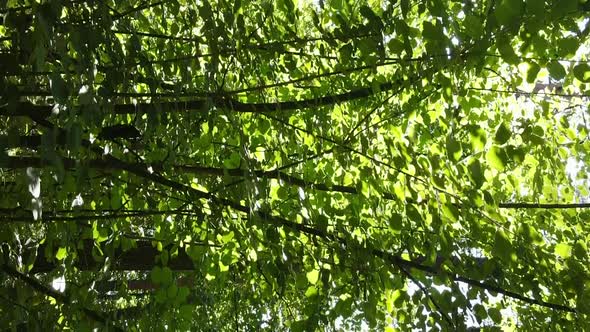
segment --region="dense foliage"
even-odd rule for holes
[[[0,326],[9,330],[177,330],[465,330],[469,328],[582,331],[590,328],[589,228],[587,165],[589,146],[587,121],[590,68],[587,60],[590,2],[574,0],[424,0],[420,1],[330,0],[220,0],[216,1],[154,0],[1,0],[0,37],[0,243]]]

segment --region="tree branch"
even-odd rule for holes
[[[510,209],[571,209],[590,208],[590,203],[568,203],[564,204],[558,203],[534,203],[512,202],[499,203],[499,208]]]
[[[24,274],[18,271],[13,267],[3,263],[2,269],[5,273],[25,283],[38,292],[50,297],[63,304],[68,305],[70,304],[70,300],[66,295],[51,289],[40,283],[37,279]],[[80,308],[85,315],[95,321],[111,328],[117,331],[123,331],[121,328],[113,324],[113,322],[106,318],[101,313],[84,307]]]
[[[211,102],[215,107],[243,113],[263,113],[305,109],[316,107],[339,104],[372,96],[382,92],[389,91],[403,84],[406,80],[400,79],[393,82],[381,83],[378,88],[368,87],[351,90],[347,92],[319,97],[293,101],[288,101],[265,103],[243,103],[235,99],[218,95],[210,100],[206,99],[197,99],[184,101],[162,102],[127,104],[118,104],[113,106],[112,113],[117,114],[134,114],[138,112],[177,112],[184,111],[209,112],[209,103]],[[10,110],[5,107],[0,111],[0,115],[11,116],[30,116],[45,118],[52,114],[53,105],[34,105],[28,102],[19,102],[13,110]]]
[[[42,223],[62,221],[89,221],[106,220],[133,217],[144,217],[160,215],[174,215],[193,216],[198,215],[191,211],[185,210],[175,211],[177,210],[149,211],[136,211],[132,212],[121,210],[120,213],[112,213],[96,214],[103,211],[93,211],[95,214],[83,213],[74,210],[70,212],[78,215],[65,215],[55,214],[51,212],[44,212],[42,218],[36,220],[32,218],[32,211],[20,208],[10,209],[6,209],[0,208],[0,222],[14,222],[37,223]]]

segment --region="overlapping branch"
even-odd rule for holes
[[[124,170],[143,178],[178,191],[183,192],[192,197],[201,199],[205,199],[216,204],[229,207],[237,211],[247,214],[256,213],[261,219],[274,226],[283,226],[293,231],[305,234],[309,236],[316,236],[325,240],[338,243],[346,247],[350,246],[347,240],[325,231],[314,228],[312,221],[305,221],[301,223],[294,222],[275,215],[270,212],[260,211],[253,212],[249,207],[227,199],[218,197],[174,181],[160,175],[148,172],[147,169],[110,157],[109,166],[120,170]],[[564,305],[556,304],[528,297],[522,295],[491,284],[486,283],[460,275],[451,273],[446,273],[451,280],[456,281],[460,281],[475,287],[498,293],[527,303],[541,306],[553,309],[576,313],[575,309]],[[367,245],[365,249],[372,256],[377,257],[394,266],[400,268],[408,268],[418,270],[428,274],[435,275],[442,273],[436,266],[431,266],[423,265],[414,261],[405,259],[400,256]]]

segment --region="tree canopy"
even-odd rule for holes
[[[259,331],[369,330],[545,330],[582,331],[590,328],[590,283],[588,186],[590,65],[587,58],[590,2],[579,0],[424,0],[420,1],[332,0],[220,0],[214,1],[156,0],[1,0],[0,5],[0,243],[0,326],[13,331],[57,329],[142,331],[147,330]]]

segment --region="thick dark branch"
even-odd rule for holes
[[[246,170],[234,168],[235,169],[227,169],[193,165],[177,165],[172,168],[180,172],[204,175],[211,175],[220,176],[227,175],[241,177],[251,174],[259,178],[278,179],[295,186],[329,192],[337,192],[354,194],[358,194],[358,190],[354,186],[349,186],[333,184],[317,183],[305,180],[285,173],[278,170],[272,170],[268,171],[258,170],[252,171],[251,173]],[[49,162],[37,157],[16,157],[10,156],[4,158],[0,168],[5,168],[18,169],[30,167],[35,167],[37,168],[49,165]],[[92,168],[106,170],[113,170],[118,169],[117,164],[111,160],[103,159],[94,159],[86,162]],[[77,167],[77,161],[67,158],[62,158],[63,166],[69,169]],[[148,166],[143,164],[126,164],[126,167],[138,170],[147,170]],[[383,199],[395,200],[396,198],[394,194],[385,191],[382,195]],[[160,170],[157,166],[153,168],[157,171]]]
[[[252,49],[269,50],[274,50],[279,49],[285,45],[289,45],[296,48],[300,45],[309,43],[322,41],[326,42],[331,41],[346,41],[359,38],[375,37],[380,35],[371,31],[370,33],[352,34],[348,34],[340,36],[335,36],[329,35],[318,37],[307,37],[290,39],[282,41],[273,41],[254,44],[246,44],[242,46],[243,49],[252,50]],[[190,41],[204,43],[203,39],[196,38],[178,37],[169,35],[136,31],[112,30],[115,33],[131,35],[136,35],[146,37],[165,39],[175,40]],[[219,54],[229,55],[236,52],[236,48],[223,48]]]
[[[423,61],[427,58],[416,58],[414,59],[388,59],[387,61],[378,63],[374,65],[366,65],[327,72],[319,74],[308,75],[295,79],[233,90],[223,92],[227,95],[233,95],[246,92],[259,91],[267,89],[290,85],[332,76],[347,74],[359,71],[385,66],[413,61]],[[215,93],[201,92],[182,92],[160,93],[149,92],[145,93],[127,92],[114,92],[110,93],[110,97],[161,98],[173,99],[184,98],[215,98],[219,95]],[[51,91],[43,90],[27,91],[19,90],[19,96],[52,96]],[[155,64],[188,60],[201,56],[199,55],[192,56],[152,61],[146,63]],[[127,66],[145,66],[146,62],[129,63]],[[168,89],[174,89],[174,85],[162,82],[161,85]],[[99,69],[105,70],[114,69],[105,67],[103,68],[99,67]]]
[[[112,141],[116,139],[137,139],[141,137],[141,133],[132,125],[116,125],[112,126],[103,127],[97,138]],[[0,142],[5,142],[4,148],[26,148],[35,150],[39,149],[42,143],[42,135],[28,135],[14,136],[0,135]],[[65,132],[60,132],[55,139],[54,143],[58,145],[65,145],[69,142]]]
[[[569,312],[576,313],[575,309],[571,307],[547,302],[531,298],[526,297],[520,294],[510,291],[504,289],[500,287],[484,283],[480,281],[458,275],[453,276],[454,281],[459,281],[476,287],[484,289],[490,292],[495,292],[524,302],[530,304],[537,305],[552,309]]]
[[[401,79],[394,82],[382,83],[377,90],[372,87],[355,89],[348,92],[320,97],[293,101],[287,101],[271,103],[243,103],[237,100],[226,97],[218,97],[211,100],[203,99],[157,103],[119,104],[113,106],[112,112],[115,114],[134,114],[138,112],[171,112],[190,111],[209,112],[209,103],[218,108],[236,111],[237,112],[260,113],[295,110],[338,104],[369,97],[385,91],[389,91],[403,84],[404,80]],[[17,104],[15,108],[10,110],[6,108],[0,110],[0,115],[21,116],[34,116],[44,118],[48,117],[51,113],[53,106],[47,105],[48,106],[33,105],[27,102],[22,102]]]
[[[358,71],[369,69],[374,69],[377,67],[386,66],[396,64],[404,60],[400,60],[398,61],[388,61],[379,63],[375,65],[368,65],[332,71],[319,74],[305,76],[300,78],[271,84],[268,84],[246,88],[229,91],[225,92],[231,94],[244,93],[242,92],[260,91],[266,89],[288,85],[299,83],[316,79],[321,78],[344,74],[352,73]]]
[[[548,302],[527,297],[522,295],[502,288],[488,283],[486,283],[456,274],[451,274],[450,277],[453,281],[460,281],[472,286],[486,290],[490,292],[495,292],[511,298],[513,298],[530,304],[542,306],[547,308],[576,313],[575,309],[568,306],[561,305]],[[376,256],[382,258],[383,260],[401,268],[407,267],[422,271],[429,274],[438,274],[439,271],[435,268],[418,264],[414,262],[405,260],[398,256],[375,249],[371,249],[372,253]]]
[[[353,186],[319,183],[305,180],[285,173],[278,170],[271,170],[267,171],[261,170],[250,171],[242,169],[227,169],[194,165],[176,165],[172,167],[177,171],[199,174],[213,175],[220,176],[227,175],[240,177],[251,174],[259,178],[278,179],[295,186],[329,192],[337,192],[354,194],[358,194],[358,190]],[[387,192],[382,193],[384,199],[392,200],[396,199],[394,194]]]
[[[45,295],[53,298],[62,303],[67,304],[69,301],[67,297],[64,294],[54,290],[42,284],[36,279],[18,271],[13,267],[6,264],[2,265],[2,270],[9,275],[19,280],[24,282],[32,288],[37,291]]]
[[[50,162],[38,157],[16,157],[8,156],[10,157],[3,158],[0,162],[0,168],[19,169],[30,167],[41,168],[52,165]],[[90,161],[90,166],[94,168],[106,170],[113,170],[118,168],[106,159],[95,159]],[[77,161],[73,159],[67,158],[62,158],[61,160],[65,168],[69,169],[77,167]]]
[[[32,211],[20,208],[8,209],[0,208],[0,222],[13,222],[36,223],[44,223],[62,221],[68,222],[71,221],[78,222],[87,221],[110,220],[125,218],[142,218],[159,215],[171,215],[196,216],[199,214],[186,210],[174,210],[154,211],[150,210],[142,211],[135,211],[131,212],[123,210],[117,213],[104,213],[104,211],[92,211],[93,213],[74,211],[69,212],[68,214],[78,214],[76,215],[65,215],[58,213],[54,213],[50,211],[44,212],[42,218],[36,220],[32,218]]]
[[[51,289],[48,287],[40,283],[37,279],[24,274],[16,270],[14,267],[4,264],[1,269],[8,275],[25,283],[38,292],[53,298],[57,301],[66,305],[70,305],[70,300],[66,295]],[[81,310],[85,315],[95,321],[111,328],[117,331],[123,331],[122,329],[112,323],[109,319],[105,318],[102,314],[90,309],[82,307]],[[75,305],[78,307],[81,305],[77,304]]]
[[[512,203],[507,202],[501,203],[499,205],[500,208],[509,209],[571,209],[590,208],[590,203],[570,203],[566,204],[554,203],[530,203],[514,202]]]
[[[222,99],[222,104],[225,108],[239,112],[260,113],[279,111],[283,111],[303,109],[331,105],[335,105],[355,100],[366,98],[377,94],[381,92],[389,91],[402,84],[405,81],[401,79],[394,82],[383,83],[379,85],[379,89],[375,89],[371,87],[355,89],[348,92],[320,97],[295,101],[290,101],[271,103],[243,103],[230,99]]]
[[[517,90],[512,90],[496,89],[486,88],[468,87],[467,90],[482,91],[492,92],[494,93],[509,94],[517,96],[540,96],[559,97],[567,99],[576,98],[589,98],[590,96],[582,94],[578,94],[558,93],[536,91],[532,92],[528,92]]]
[[[180,36],[180,37],[169,35],[154,33],[131,31],[119,30],[115,29],[110,31],[114,32],[113,33],[129,35],[135,35],[144,37],[148,37],[161,39],[174,40],[188,42],[195,42],[205,44],[202,38],[194,38],[184,37]]]
[[[14,148],[18,147],[20,148],[37,149],[40,147],[42,140],[42,136],[40,135],[16,136],[12,136],[2,135],[0,137],[0,141],[4,142],[4,148]],[[65,144],[65,137],[58,137],[57,142],[59,144]]]

